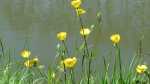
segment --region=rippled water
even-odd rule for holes
[[[72,54],[75,49],[75,44],[77,43],[81,44],[81,39],[79,35],[79,21],[69,3],[71,0],[0,0],[0,37],[5,40],[5,44],[7,48],[14,49],[16,56],[19,56],[18,52],[25,46],[30,48],[33,53],[33,55],[37,56],[41,59],[41,63],[45,64],[49,64],[53,63],[56,53],[56,46],[58,42],[56,38],[56,33],[60,31],[65,31],[69,32],[69,38],[68,43],[69,53]],[[85,25],[89,26],[97,22],[96,14],[101,10],[102,16],[102,25],[99,25],[89,38],[89,44],[93,44],[93,46],[97,53],[97,64],[102,64],[98,61],[101,60],[101,56],[107,56],[112,50],[112,45],[109,39],[109,36],[114,33],[118,32],[122,35],[121,41],[122,55],[125,60],[129,59],[128,56],[132,56],[135,54],[139,39],[144,35],[143,44],[143,52],[147,55],[146,58],[149,58],[145,62],[150,61],[150,44],[149,46],[150,40],[150,10],[149,12],[150,4],[150,0],[84,0],[83,7],[87,10],[87,14],[83,15]]]

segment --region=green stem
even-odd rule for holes
[[[107,75],[108,70],[108,66],[107,66],[105,57],[103,56],[104,69],[105,73],[104,76],[105,76],[104,80],[104,84],[108,84],[107,80],[108,82],[107,77],[108,73]]]
[[[92,60],[90,56],[89,58],[89,62],[88,71],[89,69],[88,76],[88,84],[90,84],[90,80],[91,72],[91,66]],[[91,56],[92,56],[92,55],[91,54]]]
[[[2,52],[2,57],[4,57],[4,45],[2,40],[0,38],[0,44]],[[0,58],[1,58],[1,57],[0,56]]]
[[[64,40],[63,42],[62,40],[63,47],[64,45],[65,50],[63,50],[64,55],[66,53],[68,58],[69,54],[67,47]],[[64,70],[65,80],[65,84],[67,84],[67,76],[65,64],[63,62]],[[65,57],[62,55],[62,57],[61,55],[62,59],[63,61]]]
[[[65,49],[64,53],[66,53],[69,58],[69,54],[65,41],[62,41],[62,43]]]
[[[81,63],[82,67],[82,74],[84,71],[84,65],[85,55],[85,51],[84,49],[84,53],[82,57],[82,65]]]
[[[74,77],[74,72],[72,68],[71,71],[71,76],[72,84],[75,84]]]
[[[65,65],[63,62],[64,74],[65,84],[67,84],[67,78]],[[62,54],[61,56],[61,60],[64,60],[64,56]],[[63,50],[63,52],[64,52],[64,51]]]
[[[82,71],[85,71],[83,70],[84,68],[85,56],[86,52],[84,49],[84,54],[82,58]],[[84,29],[83,22],[81,16],[79,16],[79,20],[81,28],[79,29]],[[84,40],[84,47],[86,42],[87,45],[86,41],[86,37],[84,36],[82,36]],[[84,31],[83,32],[84,34]]]
[[[65,78],[64,76],[65,82],[65,84],[67,84],[67,78],[65,65],[63,62],[64,72],[64,74]],[[64,56],[62,54],[61,59],[64,60]]]
[[[115,57],[114,63],[115,61],[114,65],[113,70],[112,82],[110,83],[113,83],[115,79],[113,79],[117,77],[115,77],[116,75],[116,71],[117,59],[117,54]]]
[[[82,57],[82,62],[81,60],[82,64],[81,62],[82,68],[82,73],[84,73],[84,67],[85,69],[84,65],[85,57],[86,52],[85,49],[84,49]],[[84,45],[85,47],[85,42]]]
[[[85,43],[84,50],[85,48],[84,54],[82,60],[82,64],[83,62],[82,66],[83,68],[84,60],[86,55],[85,54],[85,50],[87,55],[87,56],[89,59],[88,73],[88,84],[89,84],[90,78],[91,69],[90,71],[91,65],[91,59],[89,53],[87,41],[87,37],[85,35],[81,36],[83,37]],[[79,14],[79,19],[81,28],[83,31],[84,27],[83,22],[81,16]],[[78,9],[78,8],[77,7],[77,9]],[[79,13],[79,12],[78,11],[78,13]],[[84,31],[83,32],[84,34]]]
[[[147,70],[145,73],[149,80],[149,84],[150,84],[150,74]]]
[[[119,72],[120,78],[121,79],[119,79],[121,84],[124,84],[122,76],[122,65],[121,58],[120,49],[118,44],[116,44],[117,55],[118,57],[119,66],[119,70],[120,74]]]

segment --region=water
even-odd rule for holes
[[[19,56],[18,52],[26,46],[30,48],[34,56],[38,56],[42,64],[48,65],[53,63],[55,58],[56,52],[56,46],[58,42],[56,38],[56,34],[61,31],[65,31],[69,32],[68,46],[70,54],[74,53],[73,51],[75,48],[75,43],[81,44],[81,40],[79,33],[79,24],[78,19],[75,14],[69,3],[69,0],[10,0],[0,0],[0,37],[4,39],[6,47],[14,50],[17,59]],[[84,22],[88,27],[93,24],[97,23],[96,15],[100,10],[102,14],[102,25],[97,27],[95,31],[91,35],[89,38],[89,44],[95,44],[91,46],[93,46],[97,53],[97,59],[95,64],[101,65],[101,56],[107,56],[112,50],[112,45],[109,39],[109,36],[114,33],[119,32],[122,37],[121,41],[122,55],[126,62],[129,58],[127,58],[135,54],[139,39],[144,35],[143,46],[143,50],[144,54],[150,53],[150,45],[149,47],[150,39],[150,10],[149,12],[150,4],[150,0],[84,0],[83,7],[87,10],[87,14],[83,15]],[[150,56],[148,54],[145,61],[147,64],[150,60]]]

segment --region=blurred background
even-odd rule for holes
[[[57,33],[61,31],[65,31],[69,33],[69,36],[67,42],[69,50],[70,55],[73,55],[74,51],[76,47],[80,46],[82,41],[79,32],[80,27],[78,18],[75,13],[74,9],[70,6],[70,0],[0,0],[0,37],[5,43],[5,48],[13,50],[12,54],[16,59],[20,59],[19,53],[24,47],[29,48],[32,52],[33,56],[38,56],[41,62],[41,64],[53,66],[54,62],[56,58],[56,47],[58,43],[56,36]],[[96,66],[102,66],[102,56],[108,57],[112,59],[110,55],[113,51],[112,44],[109,38],[111,34],[116,33],[121,33],[121,52],[122,58],[124,63],[130,63],[126,60],[130,61],[137,51],[138,45],[139,45],[139,41],[142,37],[142,52],[145,59],[144,62],[147,63],[150,61],[150,9],[149,11],[150,5],[150,0],[83,0],[83,4],[82,7],[88,12],[82,16],[85,26],[89,27],[92,25],[99,24],[99,25],[95,26],[95,29],[90,36],[88,42],[91,47],[96,51],[96,60],[93,65]],[[102,20],[100,25],[99,19],[96,14],[100,12],[102,15]]]

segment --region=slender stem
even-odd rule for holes
[[[117,56],[118,56],[119,68],[120,74],[119,72],[120,76],[120,83],[123,84],[122,73],[122,67],[121,58],[120,49],[118,44],[116,44]]]
[[[147,70],[145,73],[149,80],[149,84],[150,84],[150,74]]]
[[[82,71],[85,71],[83,70],[84,68],[84,64],[86,51],[84,49],[84,54],[82,58]],[[81,28],[79,29],[84,29],[83,22],[81,16],[80,15],[78,16],[79,18]],[[84,47],[86,43],[87,46],[86,40],[86,37],[84,35],[82,36],[84,40]],[[84,34],[84,31],[83,32]]]
[[[64,70],[64,74],[65,78],[64,76],[65,80],[65,84],[67,84],[67,80],[66,69],[64,62],[63,64]],[[64,56],[62,54],[61,59],[64,60]]]
[[[104,80],[105,84],[107,84],[107,75],[108,67],[107,66],[105,57],[103,56],[104,69],[105,73],[105,82]]]
[[[72,68],[71,71],[71,76],[72,84],[75,84],[74,77],[74,72]]]
[[[68,57],[69,57],[69,53],[67,47],[64,40],[63,42],[62,40],[62,43],[65,48],[65,50],[63,50],[64,55],[66,52],[67,56]],[[67,76],[65,64],[63,62],[64,70],[65,80],[65,84],[67,84]],[[62,54],[62,60],[64,60],[64,56]]]
[[[84,54],[82,60],[82,66],[83,68],[84,60],[86,55],[85,54],[85,50],[87,55],[87,56],[89,59],[88,73],[88,84],[89,84],[90,78],[91,69],[90,71],[91,65],[91,59],[89,53],[87,41],[87,37],[85,35],[81,36],[83,37],[85,45],[84,46],[85,49]],[[81,16],[79,14],[79,18],[81,29],[84,29],[83,22]],[[84,34],[84,31],[83,32]]]
[[[63,62],[64,72],[65,80],[65,84],[67,84],[67,77],[65,64]]]
[[[66,45],[65,41],[62,41],[62,45],[63,44],[65,49],[64,53],[66,53],[69,58],[69,54],[68,49]]]
[[[84,65],[85,55],[85,51],[84,49],[84,54],[82,56],[82,65],[81,63],[82,67],[82,74],[84,71]]]
[[[90,84],[90,80],[91,72],[91,66],[92,60],[90,56],[89,60],[89,64],[88,69],[89,70],[88,75],[88,84]],[[92,57],[92,54],[91,55]]]
[[[142,58],[143,52],[143,46],[142,48],[143,44],[143,35],[139,40],[138,48],[137,51],[137,55],[139,59],[139,62],[142,63],[143,61],[143,56]]]
[[[63,62],[64,74],[65,84],[67,84],[67,78],[65,65]],[[61,55],[61,60],[64,60],[65,56],[64,58],[64,55]],[[65,53],[64,49],[62,52]]]
[[[4,47],[3,42],[0,38],[0,42],[2,53],[2,57],[4,57]]]
[[[115,59],[114,62],[115,62],[113,67],[113,71],[112,82],[112,84],[115,79],[113,78],[117,78],[114,76],[116,76],[116,72],[117,60],[117,55],[115,55]]]
[[[139,47],[138,51],[139,53],[138,54],[141,59],[142,55],[142,39],[140,39],[139,43]]]
[[[88,84],[90,83],[90,77],[91,69],[90,71],[91,65],[91,58],[89,54],[88,46],[86,36],[83,36],[85,44],[85,49],[84,53],[86,53],[89,60],[88,67]],[[86,55],[83,56],[85,57]],[[84,58],[84,59],[85,59],[85,58]]]

